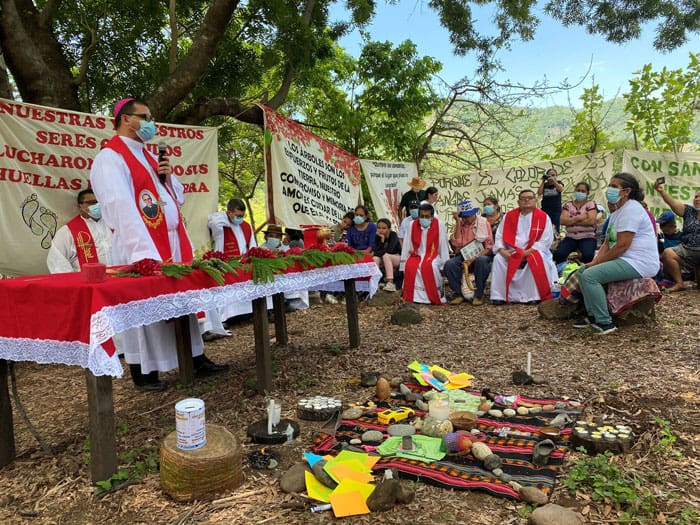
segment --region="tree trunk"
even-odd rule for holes
[[[18,90],[24,101],[47,106],[76,110],[81,110],[76,86],[72,82],[70,66],[62,52],[62,47],[50,29],[52,21],[47,17],[42,18],[31,1],[23,0],[0,0],[0,43],[7,66],[12,72]]]

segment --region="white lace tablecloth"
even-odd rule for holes
[[[289,291],[322,289],[326,286],[332,287],[346,279],[369,277],[369,281],[356,281],[357,288],[373,295],[377,290],[381,273],[373,262],[333,266],[275,276],[273,283],[255,284],[251,281],[160,295],[102,308],[90,317],[90,343],[44,339],[0,337],[0,358],[15,361],[30,361],[43,364],[58,364],[75,365],[90,369],[95,376],[108,375],[121,378],[123,369],[116,353],[110,357],[101,345],[113,336],[128,329],[182,316],[221,307],[233,301],[246,301]],[[71,310],[66,306],[66,322],[71,322]],[[28,319],[26,323],[41,322],[40,319]]]

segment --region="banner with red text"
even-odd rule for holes
[[[398,230],[400,223],[398,215],[398,207],[404,193],[410,190],[408,183],[412,178],[418,176],[417,164],[410,162],[399,162],[361,159],[362,168],[376,214],[375,220],[382,218],[390,219],[393,230]]]
[[[358,204],[360,195],[360,170],[359,159],[332,143],[312,133],[302,126],[268,107],[259,105],[264,110],[265,128],[268,221],[288,227],[297,228],[305,224],[337,224],[348,210],[352,210]]]
[[[557,178],[563,182],[562,203],[571,200],[576,183],[585,180],[590,186],[592,199],[599,203],[605,203],[604,194],[608,183],[613,174],[613,151],[609,150],[576,156],[547,160],[536,163],[502,168],[485,169],[475,173],[447,177],[425,176],[429,184],[439,189],[437,207],[441,217],[450,217],[455,210],[458,202],[464,199],[470,199],[476,207],[480,208],[484,199],[489,196],[497,197],[502,213],[517,207],[518,192],[527,189],[537,191],[543,176],[548,169],[553,168],[557,171]],[[450,231],[453,225],[451,220],[446,220],[446,225]],[[538,207],[541,200],[538,196]]]
[[[681,201],[692,206],[695,193],[700,190],[700,153],[687,152],[669,153],[624,150],[623,155],[623,163],[622,170],[636,176],[645,195],[645,200],[650,211],[657,217],[663,212],[671,209],[654,189],[656,178],[665,177],[663,186],[666,192],[673,198]]]
[[[89,187],[89,175],[93,160],[102,147],[114,134],[112,118],[0,99],[0,247],[0,273],[10,275],[27,275],[47,272],[46,256],[55,232],[77,214],[77,193]],[[182,212],[195,249],[201,249],[210,245],[206,216],[217,209],[218,195],[217,128],[158,124],[156,138],[146,146],[156,154],[158,142],[166,142],[173,171],[185,188],[185,202]]]

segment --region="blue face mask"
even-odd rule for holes
[[[361,216],[355,216],[353,220],[354,224],[359,225],[364,223],[365,221],[365,217]]]
[[[95,220],[100,220],[102,216],[101,211],[100,205],[101,204],[98,203],[91,205],[88,208],[88,212],[91,217]]]
[[[240,225],[242,224],[244,220],[243,217],[234,216],[232,223],[235,225]]]
[[[148,142],[152,140],[155,136],[156,131],[155,124],[153,121],[148,122],[144,120],[141,120],[139,130],[135,131],[136,135],[144,142]]]
[[[280,239],[273,237],[268,237],[266,241],[267,246],[271,249],[275,249],[279,247],[281,243]]]
[[[429,228],[432,222],[432,218],[420,218],[419,221],[422,228]]]
[[[495,211],[495,209],[493,205],[484,205],[483,210],[483,214],[486,215],[492,215]]]
[[[419,210],[417,209],[411,209],[409,212],[411,217],[414,219],[418,218],[419,212]]]
[[[582,201],[586,200],[587,196],[587,193],[585,192],[575,191],[573,195],[575,200],[578,201]]]
[[[612,204],[616,204],[620,199],[620,189],[611,187],[606,188],[606,198],[608,202]]]

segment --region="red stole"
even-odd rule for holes
[[[155,205],[159,194],[151,174],[133,154],[129,148],[119,136],[114,136],[105,147],[112,149],[123,157],[130,172],[135,193],[136,206],[141,212],[142,218],[163,262],[172,261],[172,255],[166,220],[160,205]],[[178,212],[178,233],[182,262],[189,263],[193,260],[193,250],[183,222],[177,202],[171,193]],[[156,159],[145,151],[145,156],[154,173],[157,173],[158,165]],[[143,196],[150,196],[153,204],[147,207],[143,200]],[[167,187],[163,186],[168,191]]]
[[[422,261],[420,256],[416,254],[416,250],[420,246],[422,235],[422,229],[418,219],[415,219],[411,227],[411,233],[410,240],[412,249],[405,265],[405,274],[403,290],[403,299],[408,302],[413,302],[416,276],[418,271],[420,271],[427,294],[432,304],[442,305],[442,303],[433,271],[432,262],[438,256],[439,250],[439,229],[438,220],[434,218],[431,225],[428,229],[425,254]]]
[[[528,241],[525,248],[516,247],[515,241],[520,213],[519,209],[512,210],[505,215],[502,242],[516,251],[509,257],[506,278],[506,299],[508,298],[509,286],[523,259],[523,251],[532,247],[534,243],[540,239],[547,225],[547,214],[540,209],[535,208],[532,213],[532,218]],[[547,300],[552,298],[551,288],[541,254],[536,250],[526,257],[527,264],[532,274],[541,300]]]
[[[81,268],[86,263],[98,263],[99,261],[94,240],[85,220],[80,214],[68,222],[67,225],[73,237],[76,249],[78,261]]]
[[[240,224],[245,240],[246,244],[242,249],[238,244],[237,239],[231,227],[225,226],[223,229],[224,236],[223,253],[227,258],[238,257],[246,253],[252,236],[252,229],[249,223],[245,221]]]

